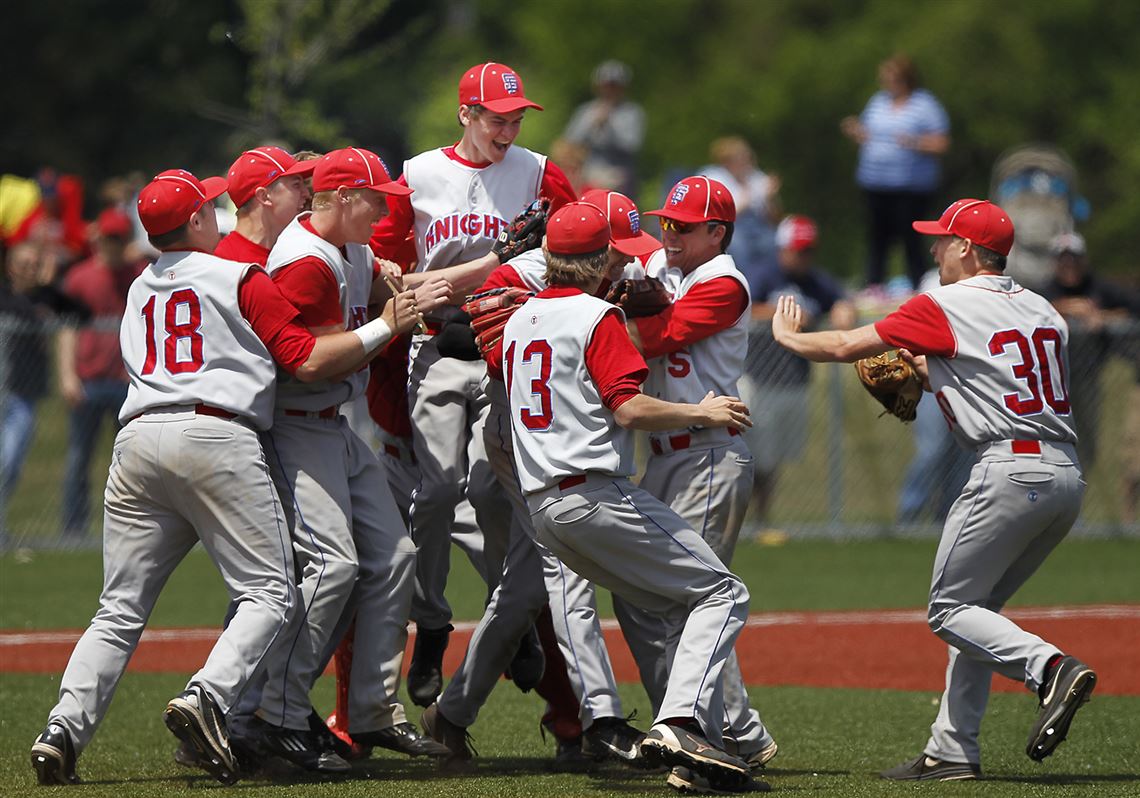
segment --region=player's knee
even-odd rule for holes
[[[322,578],[322,582],[328,585],[331,589],[350,592],[357,578],[359,571],[359,563],[355,558],[341,557],[326,557],[324,564],[324,572]]]
[[[461,497],[459,486],[455,481],[444,478],[436,480],[429,480],[425,475],[413,495],[411,513],[413,518],[420,518],[443,512],[453,512]]]
[[[956,605],[941,601],[932,600],[928,606],[927,615],[927,619],[928,625],[933,633],[941,638],[944,634],[946,621],[954,609]]]

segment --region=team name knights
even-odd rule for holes
[[[425,252],[430,253],[437,245],[462,236],[492,238],[497,238],[502,229],[508,225],[508,220],[489,214],[467,213],[455,213],[432,221],[427,230],[425,237]]]

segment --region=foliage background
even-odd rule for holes
[[[1000,4],[978,0],[901,3],[887,0],[553,0],[536,4],[504,0],[58,0],[9,4],[0,36],[5,68],[6,119],[0,130],[0,171],[30,174],[43,164],[82,174],[91,188],[110,175],[183,166],[202,173],[222,171],[240,149],[270,140],[317,150],[353,143],[379,150],[395,167],[408,154],[455,139],[455,83],[466,65],[490,59],[514,65],[547,112],[530,114],[520,142],[543,151],[561,130],[575,105],[589,97],[589,73],[602,58],[618,57],[634,68],[633,96],[646,107],[650,127],[642,161],[642,205],[655,203],[667,179],[705,163],[709,140],[728,133],[744,134],[758,150],[761,167],[782,175],[786,209],[814,215],[822,222],[824,259],[842,274],[859,272],[862,205],[853,183],[855,148],[838,134],[838,119],[859,111],[876,87],[875,65],[893,51],[908,51],[951,116],[953,143],[945,162],[944,199],[987,193],[992,162],[1008,147],[1035,140],[1058,144],[1075,160],[1094,213],[1084,227],[1095,261],[1106,272],[1129,273],[1140,245],[1140,102],[1140,4],[1118,0],[1007,0]]]

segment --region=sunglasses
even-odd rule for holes
[[[660,225],[663,232],[674,232],[680,235],[686,235],[691,233],[703,224],[707,226],[710,231],[717,225],[722,224],[721,222],[713,220],[695,223],[685,223],[666,218],[660,219]]]

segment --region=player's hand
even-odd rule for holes
[[[441,277],[434,277],[422,283],[414,292],[417,305],[420,313],[427,313],[447,303],[451,297],[454,288],[449,281]]]
[[[717,396],[710,390],[698,405],[707,416],[701,425],[707,427],[726,427],[738,430],[742,430],[752,426],[749,409],[738,397]]]
[[[392,261],[376,257],[375,261],[379,270],[384,277],[390,280],[399,288],[403,289],[403,273],[399,265]]]
[[[772,330],[774,339],[779,343],[783,344],[789,336],[800,332],[803,328],[805,314],[792,295],[783,295],[778,298],[775,312],[772,318]]]
[[[392,329],[395,336],[405,333],[418,323],[423,323],[423,318],[416,297],[416,291],[409,290],[396,293],[385,306],[381,316]]]
[[[914,355],[908,349],[900,348],[899,353],[900,357],[912,367],[921,380],[924,390],[928,392],[932,391],[929,379],[927,360],[926,355]]]

